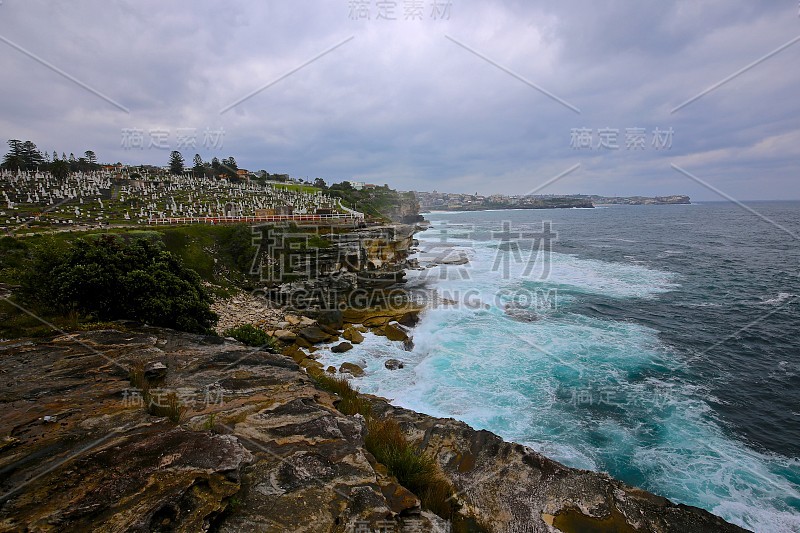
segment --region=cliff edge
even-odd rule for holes
[[[365,423],[360,415],[346,416],[337,409],[339,397],[323,390],[289,357],[251,348],[230,340],[120,323],[119,328],[63,334],[37,340],[27,339],[0,342],[2,366],[0,397],[0,531],[277,531],[449,531],[447,521],[421,508],[420,500],[387,472],[364,447]],[[371,398],[375,416],[396,419],[409,441],[432,455],[453,486],[459,510],[453,529],[463,531],[554,532],[565,531],[738,532],[742,530],[705,511],[685,506],[625,485],[602,474],[568,468],[524,447],[450,419],[438,419],[392,406],[383,399]]]

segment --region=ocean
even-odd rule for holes
[[[414,293],[439,295],[439,305],[426,310],[413,332],[414,350],[369,333],[364,343],[341,355],[324,350],[321,362],[338,366],[344,360],[363,365],[367,374],[353,383],[362,391],[390,398],[395,404],[435,416],[452,417],[530,447],[569,466],[600,471],[680,503],[702,507],[734,523],[759,532],[800,531],[800,245],[800,202],[761,202],[747,205],[752,211],[731,203],[655,206],[611,206],[588,209],[491,211],[427,214],[432,226],[420,234],[420,264],[463,257],[469,259],[409,272],[407,287]],[[390,372],[382,363],[390,357],[403,360],[406,368]]]

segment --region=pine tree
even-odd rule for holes
[[[4,157],[2,164],[3,168],[15,171],[22,169],[24,170],[24,160],[22,156],[22,143],[20,140],[12,139],[8,141],[8,143],[10,150]]]
[[[169,165],[170,173],[176,175],[181,175],[184,171],[184,159],[180,152],[176,151],[172,151],[170,155]]]
[[[193,167],[193,171],[196,176],[200,176],[204,175],[205,171],[205,166],[200,154],[195,154],[193,161],[194,165]]]
[[[28,140],[22,143],[21,149],[26,171],[27,170],[33,170],[44,164],[44,158],[41,153],[33,142]]]

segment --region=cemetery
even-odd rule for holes
[[[188,172],[178,175],[143,176],[139,174],[106,170],[70,173],[61,178],[44,171],[0,170],[0,226],[5,232],[74,226],[90,227],[153,224],[263,222],[284,220],[305,221],[340,219],[354,221],[364,219],[364,214],[344,206],[340,199],[311,188],[290,188],[276,184],[212,177],[197,177]]]

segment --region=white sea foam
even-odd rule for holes
[[[768,299],[762,301],[761,304],[768,305],[779,305],[788,300],[796,297],[796,295],[790,293],[780,292],[776,297]]]
[[[790,481],[800,479],[800,465],[786,458],[762,454],[729,436],[714,417],[709,390],[671,378],[684,372],[684,361],[661,342],[657,331],[631,322],[601,320],[570,312],[570,304],[587,294],[618,298],[651,298],[673,289],[678,281],[674,275],[636,265],[606,262],[553,253],[547,279],[527,279],[518,272],[505,278],[492,267],[497,258],[496,242],[471,242],[465,239],[448,239],[469,254],[470,265],[438,267],[409,275],[426,278],[441,293],[471,289],[490,307],[429,308],[414,331],[415,348],[407,353],[400,344],[367,332],[364,343],[343,354],[320,351],[322,363],[340,365],[344,360],[364,364],[366,375],[353,381],[362,391],[388,397],[398,405],[436,416],[452,416],[533,448],[570,466],[608,471],[676,501],[701,506],[737,524],[758,531],[800,531],[800,517],[792,507],[800,497],[797,485]],[[521,323],[506,316],[496,296],[500,290],[528,287],[557,288],[570,296],[559,296],[560,311],[552,314],[538,309],[539,320]],[[389,357],[405,361],[405,369],[390,371],[382,365]],[[422,238],[437,237],[435,229]]]
[[[646,298],[675,289],[678,285],[677,276],[671,273],[647,268],[637,264],[613,263],[590,259],[583,259],[573,255],[554,252],[547,254],[540,250],[536,252],[524,248],[505,250],[499,246],[499,241],[475,241],[444,234],[441,225],[436,225],[419,236],[421,247],[432,251],[441,245],[440,239],[444,236],[447,240],[449,254],[466,254],[471,262],[461,267],[450,265],[436,267],[436,271],[428,271],[425,276],[438,282],[439,287],[453,289],[457,288],[476,287],[496,293],[498,289],[512,287],[522,281],[531,282],[542,288],[557,288],[604,295],[619,298],[641,297]],[[426,261],[425,253],[418,256],[421,262]],[[431,252],[433,256],[442,255]]]

